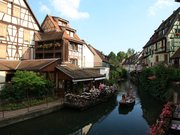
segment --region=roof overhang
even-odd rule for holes
[[[107,78],[105,76],[103,77],[94,78],[95,81],[99,80],[103,80]]]
[[[80,82],[89,81],[93,81],[93,78],[89,78],[85,79],[73,79],[72,81],[73,83]]]

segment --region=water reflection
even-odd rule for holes
[[[42,117],[35,119],[22,122],[5,128],[0,129],[0,133],[3,135],[52,135],[71,135],[76,134],[80,135],[83,133],[82,131],[87,125],[96,123],[96,122],[100,121],[104,118],[114,109],[117,104],[116,97],[114,97],[108,102],[104,103],[85,111],[81,112],[74,110],[65,109],[55,113]]]
[[[130,106],[122,107],[119,106],[118,108],[119,114],[126,115],[133,110],[134,106],[134,105]]]
[[[3,135],[112,135],[110,134],[117,135],[132,135],[136,134],[141,135],[149,135],[149,125],[156,119],[158,114],[161,109],[159,103],[153,99],[148,97],[149,96],[137,92],[137,88],[129,82],[125,82],[120,85],[120,88],[116,96],[105,103],[96,106],[90,109],[81,112],[73,110],[67,109],[60,110],[59,112],[54,113],[38,118],[19,123],[5,128],[0,128],[0,134]],[[120,101],[122,94],[126,92],[130,85],[136,98],[136,104],[130,108],[124,108],[125,110],[120,109],[118,103]]]
[[[143,113],[143,116],[146,120],[150,126],[155,123],[155,122],[162,110],[163,104],[162,102],[158,101],[152,97],[147,94],[147,93],[141,91],[137,94],[139,94],[141,101],[141,105]]]

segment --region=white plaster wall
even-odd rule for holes
[[[91,50],[86,46],[88,45],[83,45],[83,59],[82,66],[85,68],[90,68],[94,67],[94,55]]]
[[[109,74],[110,68],[108,67],[101,67],[100,70],[100,74],[105,75],[106,75],[106,79],[109,80]]]
[[[4,71],[0,71],[0,90],[1,90],[4,84],[2,83],[5,83],[5,79],[6,73]]]

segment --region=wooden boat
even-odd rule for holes
[[[129,98],[125,99],[127,100],[120,100],[119,103],[120,106],[133,106],[135,103],[135,98],[133,97]]]

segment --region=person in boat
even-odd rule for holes
[[[126,95],[124,94],[123,93],[121,102],[124,102],[125,104],[126,100]]]
[[[128,91],[126,95],[126,99],[134,99],[134,96],[131,94],[133,93]]]

